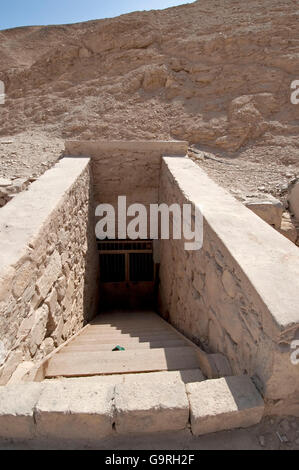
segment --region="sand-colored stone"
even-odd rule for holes
[[[70,337],[76,329],[80,328],[84,320],[90,319],[94,314],[97,301],[96,289],[97,277],[97,261],[94,231],[86,229],[93,223],[93,206],[90,185],[90,162],[88,158],[69,158],[61,161],[53,168],[49,170],[39,179],[31,184],[28,190],[16,195],[10,204],[1,209],[0,220],[1,239],[0,244],[0,296],[1,308],[0,329],[5,332],[5,363],[0,366],[0,383],[5,385],[22,360],[29,360],[28,353],[34,361],[48,354],[53,345],[57,346]],[[63,272],[67,269],[72,283],[62,289],[65,278]],[[67,259],[63,258],[64,253],[68,254]],[[64,238],[61,231],[65,232]]]
[[[199,362],[197,358],[195,350],[190,347],[159,348],[150,350],[142,349],[130,350],[115,352],[108,351],[84,352],[84,345],[80,351],[76,351],[64,354],[63,351],[53,357],[49,362],[46,372],[46,377],[66,376],[67,377],[106,374],[130,373],[163,370],[195,369],[199,368]]]
[[[121,314],[114,312],[102,313],[88,325],[73,339],[56,354],[49,358],[46,365],[45,372],[45,377],[63,377],[86,376],[105,374],[128,374],[132,377],[139,373],[146,379],[145,371],[149,373],[148,377],[156,377],[150,372],[161,371],[189,371],[194,370],[193,379],[202,380],[203,376],[200,370],[200,358],[198,354],[210,357],[201,350],[160,317],[157,313],[150,311],[129,312]],[[113,350],[119,345],[125,349],[121,351]],[[167,377],[175,377],[176,373]]]
[[[27,374],[35,368],[35,363],[32,361],[22,361],[18,366],[11,376],[7,384],[8,385],[19,384],[23,382],[27,382],[26,378]]]
[[[201,208],[204,219],[203,249],[187,253],[181,240],[161,241],[160,288],[160,304],[163,314],[184,333],[190,337],[196,337],[207,344],[211,352],[224,354],[228,358],[234,374],[242,374],[245,370],[256,379],[267,399],[284,399],[286,403],[293,394],[299,391],[299,377],[296,366],[290,363],[291,342],[295,339],[299,321],[299,305],[298,301],[299,283],[299,255],[298,248],[216,184],[197,166],[190,159],[179,157],[164,157],[161,170],[160,193],[160,203],[192,203]],[[198,286],[200,301],[190,288],[196,278],[201,276],[204,283]]]
[[[64,439],[98,440],[104,438],[112,434],[113,412],[112,400],[113,396],[113,386],[95,380],[86,382],[81,379],[81,381],[61,381],[47,382],[36,405],[35,414],[36,426],[38,435],[42,437]]]
[[[161,372],[152,372],[144,374],[141,373],[137,374],[127,374],[123,376],[123,383],[134,383],[145,384],[149,382],[159,384],[163,382],[168,383],[166,384],[181,382],[186,383],[199,382],[205,379],[200,369],[193,369],[189,370],[184,370]]]
[[[278,229],[280,228],[282,220],[283,208],[282,203],[278,200],[272,197],[272,199],[269,195],[267,200],[250,200],[245,203],[246,207],[248,208],[270,225]]]
[[[21,385],[15,384],[4,387],[0,387],[0,438],[29,439],[33,437],[35,433],[34,424],[34,408],[42,389],[42,385],[37,383],[32,383]]]
[[[191,428],[194,435],[200,435],[230,429],[241,427],[248,427],[258,423],[262,418],[264,411],[264,403],[260,395],[251,380],[248,376],[235,376],[209,380],[202,382],[187,384],[187,391],[190,404]]]
[[[41,278],[37,281],[36,285],[39,292],[42,297],[45,298],[56,280],[57,280],[62,270],[61,259],[59,254],[56,250],[51,258],[49,265],[46,268]]]
[[[299,231],[294,223],[294,221],[289,216],[287,217],[283,217],[281,225],[278,231],[287,238],[295,244],[299,237]]]
[[[153,204],[158,202],[159,179],[161,164],[161,159],[163,155],[187,155],[188,143],[184,141],[115,141],[66,141],[65,146],[65,156],[88,155],[91,159],[93,174],[93,184],[95,203],[96,207],[99,203],[112,204],[117,211],[118,196],[126,196],[127,200],[127,206],[136,202],[141,203],[148,207],[149,204]]]
[[[122,434],[131,433],[146,433],[166,431],[175,431],[183,429],[187,426],[189,415],[189,406],[185,389],[185,385],[181,382],[175,382],[166,380],[156,381],[145,381],[127,382],[117,385],[115,389],[115,427],[117,432]]]

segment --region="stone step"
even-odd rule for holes
[[[143,342],[129,341],[121,342],[119,345],[125,348],[125,350],[130,349],[151,349],[162,348],[177,347],[181,347],[188,346],[182,340],[178,339],[178,340],[157,341],[149,342]],[[63,353],[75,351],[110,351],[119,343],[113,343],[93,344],[89,342],[83,343],[85,342],[78,343],[74,341],[73,346],[71,343],[63,349]]]
[[[110,325],[92,325],[94,324],[89,325],[88,331],[89,330],[99,331],[110,330],[108,331],[126,328],[134,329],[145,329],[145,330],[149,329],[166,328],[168,329],[169,327],[167,323],[158,321],[159,322],[148,322],[150,323],[138,322],[137,321],[132,323],[128,322],[115,322],[114,324]]]
[[[121,376],[108,376],[50,380],[0,387],[0,438],[28,441],[32,443],[34,439],[45,439],[47,444],[53,440],[69,441],[93,443],[107,442],[107,438],[132,434],[132,438],[143,433],[157,433],[157,438],[161,439],[161,432],[176,432],[188,428],[191,418],[191,430],[194,435],[199,435],[241,427],[245,428],[259,423],[264,413],[264,402],[249,376],[235,376],[204,381],[199,370],[190,369],[173,372],[163,372],[140,374],[129,374]]]
[[[97,317],[89,323],[94,326],[111,325],[122,323],[139,323],[141,322],[145,324],[164,322],[165,320],[161,317],[156,314],[149,316],[140,314],[136,316],[127,315],[120,316],[116,316],[112,314],[104,318],[100,316]]]
[[[100,344],[107,343],[131,340],[135,340],[137,342],[150,342],[159,340],[163,341],[172,340],[178,339],[178,336],[170,332],[165,333],[161,332],[163,333],[158,333],[146,335],[147,334],[132,336],[129,334],[93,335],[87,335],[83,334],[78,337],[73,341],[80,342],[95,342]]]
[[[160,324],[166,322],[162,318],[157,315],[155,315],[148,317],[140,315],[135,317],[128,316],[118,317],[111,315],[111,317],[107,316],[107,318],[100,320],[96,318],[89,324],[92,326],[116,326],[120,324],[132,324],[130,325],[139,324],[149,325],[152,324]]]
[[[134,350],[114,352],[83,352],[63,353],[63,348],[59,354],[53,356],[49,361],[46,372],[46,377],[66,376],[64,377],[125,373],[156,371],[186,369],[193,369],[199,367],[198,359],[195,350],[191,347],[178,347],[174,348],[143,350]]]
[[[139,338],[121,339],[110,339],[112,338],[101,340],[94,340],[96,339],[90,340],[85,339],[75,341],[69,345],[75,346],[79,346],[84,351],[84,346],[99,347],[106,344],[120,345],[121,346],[125,344],[129,344],[138,349],[139,347],[144,348],[146,344],[152,345],[158,343],[158,342],[162,344],[161,348],[166,347],[165,345],[170,342],[177,341],[180,339],[171,338],[167,338],[163,337],[163,338],[158,337],[151,340],[146,339],[144,340],[139,340]],[[190,347],[187,343],[183,342],[182,346],[186,345]]]
[[[92,321],[92,323],[101,323],[102,321],[106,321],[118,319],[130,319],[141,318],[143,319],[148,318],[146,319],[155,318],[162,318],[155,312],[151,310],[147,311],[143,310],[137,311],[128,310],[123,312],[117,311],[112,311],[102,312],[97,315]]]
[[[150,325],[145,327],[142,325],[132,325],[132,326],[123,324],[125,325],[111,326],[101,326],[93,325],[86,329],[86,334],[101,334],[117,332],[126,333],[131,332],[138,333],[145,332],[147,333],[153,331],[153,332],[160,331],[168,331],[171,329],[163,324],[159,325]]]
[[[241,427],[248,427],[257,424],[262,418],[264,411],[264,403],[262,398],[250,378],[249,376],[232,376],[192,383],[188,383],[186,387],[190,405],[191,429],[193,434],[197,436],[199,435]]]
[[[147,335],[154,334],[152,335],[163,333],[175,333],[171,329],[163,327],[150,328],[146,329],[142,328],[127,328],[107,329],[97,330],[92,327],[85,330],[83,334],[86,336],[101,336],[106,335],[106,336],[110,335],[129,334],[132,336]]]

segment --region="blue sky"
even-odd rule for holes
[[[194,0],[0,0],[0,30],[19,26],[57,24],[71,23],[115,16],[137,10],[162,9],[187,3],[192,3]]]

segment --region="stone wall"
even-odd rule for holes
[[[116,208],[118,196],[127,196],[127,206],[133,203],[140,203],[148,207],[149,204],[158,202],[158,194],[162,155],[186,155],[189,143],[177,141],[70,141],[65,143],[65,154],[74,156],[79,155],[88,155],[92,161],[92,169],[94,180],[94,195],[96,205],[102,203],[112,204]]]
[[[98,269],[94,229],[94,210],[92,193],[90,160],[86,158],[64,158],[30,186],[28,190],[15,196],[0,212],[0,384],[6,384],[20,363],[25,361],[29,367],[45,356],[75,333],[95,314],[97,286],[96,282]]]
[[[162,164],[159,201],[169,204],[176,202],[181,204],[190,202],[201,207],[204,218],[204,240],[202,249],[197,251],[184,251],[183,240],[161,240],[160,291],[160,305],[162,315],[194,341],[205,346],[209,352],[220,352],[228,356],[235,374],[250,374],[265,397],[272,413],[281,409],[299,413],[299,366],[291,363],[291,342],[299,336],[299,255],[298,248],[236,200],[226,191],[215,184],[200,168],[187,158],[165,157]]]

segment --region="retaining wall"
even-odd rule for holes
[[[291,363],[291,342],[299,336],[299,249],[236,200],[226,191],[218,186],[192,161],[183,157],[165,157],[162,163],[159,202],[200,205],[204,218],[204,240],[202,249],[198,251],[184,251],[183,240],[161,240],[160,291],[160,303],[162,315],[190,338],[205,345],[209,352],[221,352],[229,358],[235,374],[250,374],[265,397],[272,413],[281,410],[299,413],[299,366]]]
[[[65,154],[74,156],[79,155],[87,155],[91,157],[94,182],[94,190],[95,204],[105,203],[110,204],[117,210],[118,196],[126,196],[127,206],[134,203],[139,203],[144,205],[148,208],[149,204],[158,203],[158,198],[159,184],[162,156],[165,155],[186,155],[189,143],[181,141],[70,141],[65,143]]]
[[[0,211],[0,384],[6,384],[22,361],[28,368],[66,340],[77,331],[95,314],[96,302],[96,283],[98,267],[94,230],[94,212],[92,192],[90,162],[89,158],[65,158],[44,174],[25,191],[19,194]]]

